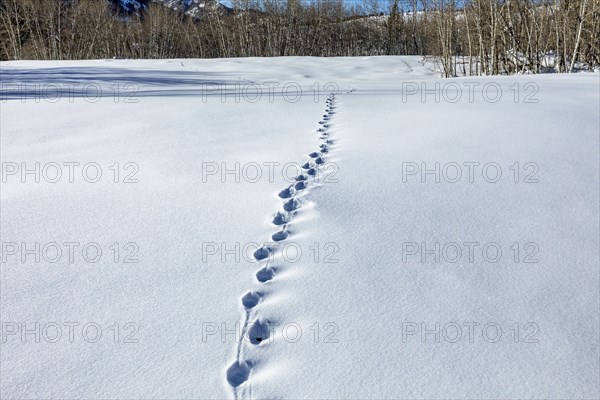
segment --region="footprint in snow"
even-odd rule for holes
[[[269,247],[263,246],[255,251],[254,254],[255,259],[258,261],[264,260],[264,259],[268,258],[271,253],[271,249]]]
[[[245,308],[249,310],[250,309],[254,308],[259,302],[262,296],[260,293],[254,292],[249,292],[243,296],[242,299],[242,303]]]
[[[249,337],[251,344],[258,345],[269,338],[271,333],[269,323],[258,320],[253,323],[248,332]]]
[[[275,274],[275,269],[272,267],[264,267],[257,272],[256,275],[257,280],[262,283],[265,283],[273,279],[273,278]]]
[[[250,372],[251,372],[252,364],[248,362],[239,363],[236,361],[228,368],[227,373],[227,380],[230,385],[235,388],[239,386],[248,380]]]
[[[281,241],[287,239],[288,235],[289,237],[289,232],[284,230],[274,233],[271,237],[273,241]]]
[[[294,188],[298,191],[306,189],[308,187],[308,183],[305,181],[300,181],[295,184]]]
[[[279,197],[284,199],[289,198],[291,198],[295,193],[295,191],[292,186],[289,187],[283,190],[279,193]]]
[[[273,221],[271,222],[275,225],[283,225],[289,223],[289,222],[291,218],[287,213],[283,213],[279,211],[275,214]],[[301,183],[305,183],[303,182],[298,182],[296,185],[296,190],[298,190],[297,186]]]
[[[283,208],[286,211],[290,212],[295,210],[299,208],[300,207],[300,203],[297,199],[293,198],[284,203]]]

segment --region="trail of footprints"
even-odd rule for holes
[[[326,156],[329,152],[333,141],[330,137],[329,130],[331,126],[330,122],[336,111],[336,96],[332,94],[326,98],[326,112],[319,123],[320,127],[316,130],[320,140],[318,151],[310,153],[308,159],[301,167],[303,172],[295,178],[295,182],[279,192],[279,196],[283,201],[282,209],[274,215],[272,222],[278,229],[270,238],[275,242],[286,240],[290,235],[289,227],[302,203],[300,198],[304,191],[313,184],[319,168],[325,164]],[[257,316],[256,308],[264,297],[264,293],[259,290],[246,293],[241,300],[245,313],[244,325],[241,333],[243,338],[238,342],[236,361],[228,368],[226,373],[228,383],[233,389],[236,400],[240,386],[248,380],[255,363],[251,360],[245,360],[243,354],[244,346],[250,345],[257,346],[269,339],[271,332],[269,320]],[[274,249],[264,246],[255,251],[254,256],[257,261],[264,264],[256,273],[256,279],[260,285],[267,285],[283,267],[270,265],[269,258]]]

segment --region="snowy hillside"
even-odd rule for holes
[[[217,0],[108,0],[118,6],[124,11],[128,13],[139,13],[146,9],[151,2],[163,5],[173,10],[181,12],[196,18],[201,17],[204,13],[212,11],[229,11],[230,9]]]
[[[600,74],[590,73],[444,79],[419,57],[384,57],[330,58],[295,57],[198,60],[119,60],[1,63],[0,152],[2,163],[0,233],[2,238],[0,279],[1,345],[0,398],[306,399],[599,398],[599,138]]]
[[[161,3],[170,8],[187,14],[195,18],[199,18],[203,13],[214,11],[225,11],[230,10],[220,2],[216,0],[153,0],[154,2]]]

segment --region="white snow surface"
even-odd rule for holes
[[[1,340],[0,398],[216,399],[229,398],[347,399],[452,398],[599,398],[599,106],[599,73],[442,79],[418,57],[313,58],[288,57],[207,60],[22,62],[1,62],[0,145],[3,176],[1,195],[2,263],[0,281]],[[289,212],[288,237],[263,261],[221,250],[268,242],[278,229],[271,221],[286,201],[277,194],[290,185],[295,169],[322,145],[327,147],[317,180],[308,176],[308,188],[293,195],[299,209]],[[100,167],[103,176],[94,184],[82,178],[81,168],[89,162]],[[97,263],[82,258],[82,245],[94,242],[103,252]],[[245,174],[207,175],[211,167],[234,169],[237,162]],[[243,295],[252,292],[259,303],[245,310]],[[255,274],[265,266],[273,279],[260,283]],[[34,169],[39,162],[41,176],[21,175],[22,168]],[[78,242],[72,262],[63,243]],[[52,261],[53,242],[64,251],[56,263]],[[68,181],[66,162],[75,162],[73,182]],[[40,245],[39,263],[25,250]],[[54,184],[55,163],[61,166],[62,177]],[[134,248],[138,262],[123,263]],[[269,334],[256,333],[257,326],[267,326]],[[131,171],[137,183],[123,182]],[[466,243],[475,243],[471,260]],[[261,166],[262,176],[255,180],[256,165]],[[233,336],[237,324],[243,340]],[[273,180],[265,163],[273,165]],[[431,90],[422,99],[420,88]],[[114,163],[120,172],[115,184]],[[52,98],[59,86],[61,99]],[[115,260],[114,243],[121,249]],[[284,175],[283,165],[294,163]]]

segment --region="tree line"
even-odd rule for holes
[[[233,0],[231,10],[226,12],[221,8],[208,8],[200,18],[194,18],[150,1],[145,12],[126,15],[115,12],[105,0],[0,0],[0,57],[4,60],[31,59],[46,60],[124,58],[210,58],[224,57],[417,55],[435,56],[446,76],[528,72],[537,73],[549,69],[559,72],[570,72],[584,65],[600,66],[600,0],[366,0],[362,2],[346,2],[337,0]]]

